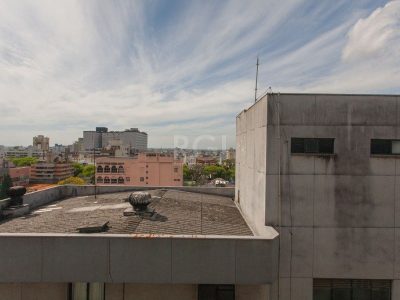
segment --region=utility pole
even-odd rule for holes
[[[95,151],[95,147],[93,147],[93,154],[94,170],[94,196],[96,200],[97,198],[96,183],[96,162],[95,155],[96,155]]]
[[[256,76],[255,91],[255,103],[257,99],[258,80],[258,76],[259,64],[259,58],[257,55],[256,71]]]

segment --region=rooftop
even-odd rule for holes
[[[252,232],[240,213],[232,199],[228,197],[172,190],[155,189],[147,192],[155,196],[149,207],[154,209],[158,217],[152,220],[136,216],[124,216],[123,211],[132,206],[126,201],[131,192],[126,192],[98,195],[96,200],[93,196],[77,197],[53,202],[45,206],[40,207],[21,217],[0,221],[0,233],[78,233],[78,228],[90,226],[99,226],[108,222],[109,230],[104,234],[156,234],[179,235],[226,235],[253,236]]]

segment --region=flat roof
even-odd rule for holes
[[[149,207],[154,209],[157,214],[155,218],[143,218],[135,215],[124,216],[123,211],[132,206],[126,200],[131,192],[126,192],[98,195],[96,200],[93,195],[59,200],[33,210],[28,214],[21,217],[0,221],[0,233],[78,233],[78,228],[90,226],[98,226],[108,222],[109,229],[103,234],[157,234],[180,235],[208,235],[241,236],[252,236],[254,235],[231,198],[221,196],[170,190],[155,189],[148,191],[154,198]]]

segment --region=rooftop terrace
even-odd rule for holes
[[[0,221],[0,233],[78,233],[78,228],[90,226],[98,226],[107,222],[109,227],[105,234],[156,234],[179,235],[223,235],[252,236],[253,234],[231,198],[222,196],[171,190],[156,189],[148,191],[155,198],[149,207],[154,208],[158,218],[152,220],[133,215],[124,217],[123,212],[131,206],[126,200],[131,192],[124,192],[98,195],[96,200],[93,195],[69,198],[52,202],[47,205],[36,208],[28,214],[21,217]]]

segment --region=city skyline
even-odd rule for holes
[[[257,55],[260,59],[259,96],[270,87],[276,92],[398,93],[400,78],[398,53],[400,49],[400,1],[337,1],[333,2],[301,1],[280,2],[254,1],[195,2],[183,1],[123,1],[109,2],[81,1],[49,2],[0,1],[0,145],[29,145],[33,136],[43,134],[50,137],[53,143],[72,144],[83,132],[100,125],[119,130],[136,127],[149,133],[149,147],[174,147],[174,135],[188,137],[190,145],[199,135],[219,137],[213,142],[210,138],[202,147],[221,145],[221,137],[226,136],[227,149],[235,144],[235,117],[239,110],[254,103],[255,66]]]

